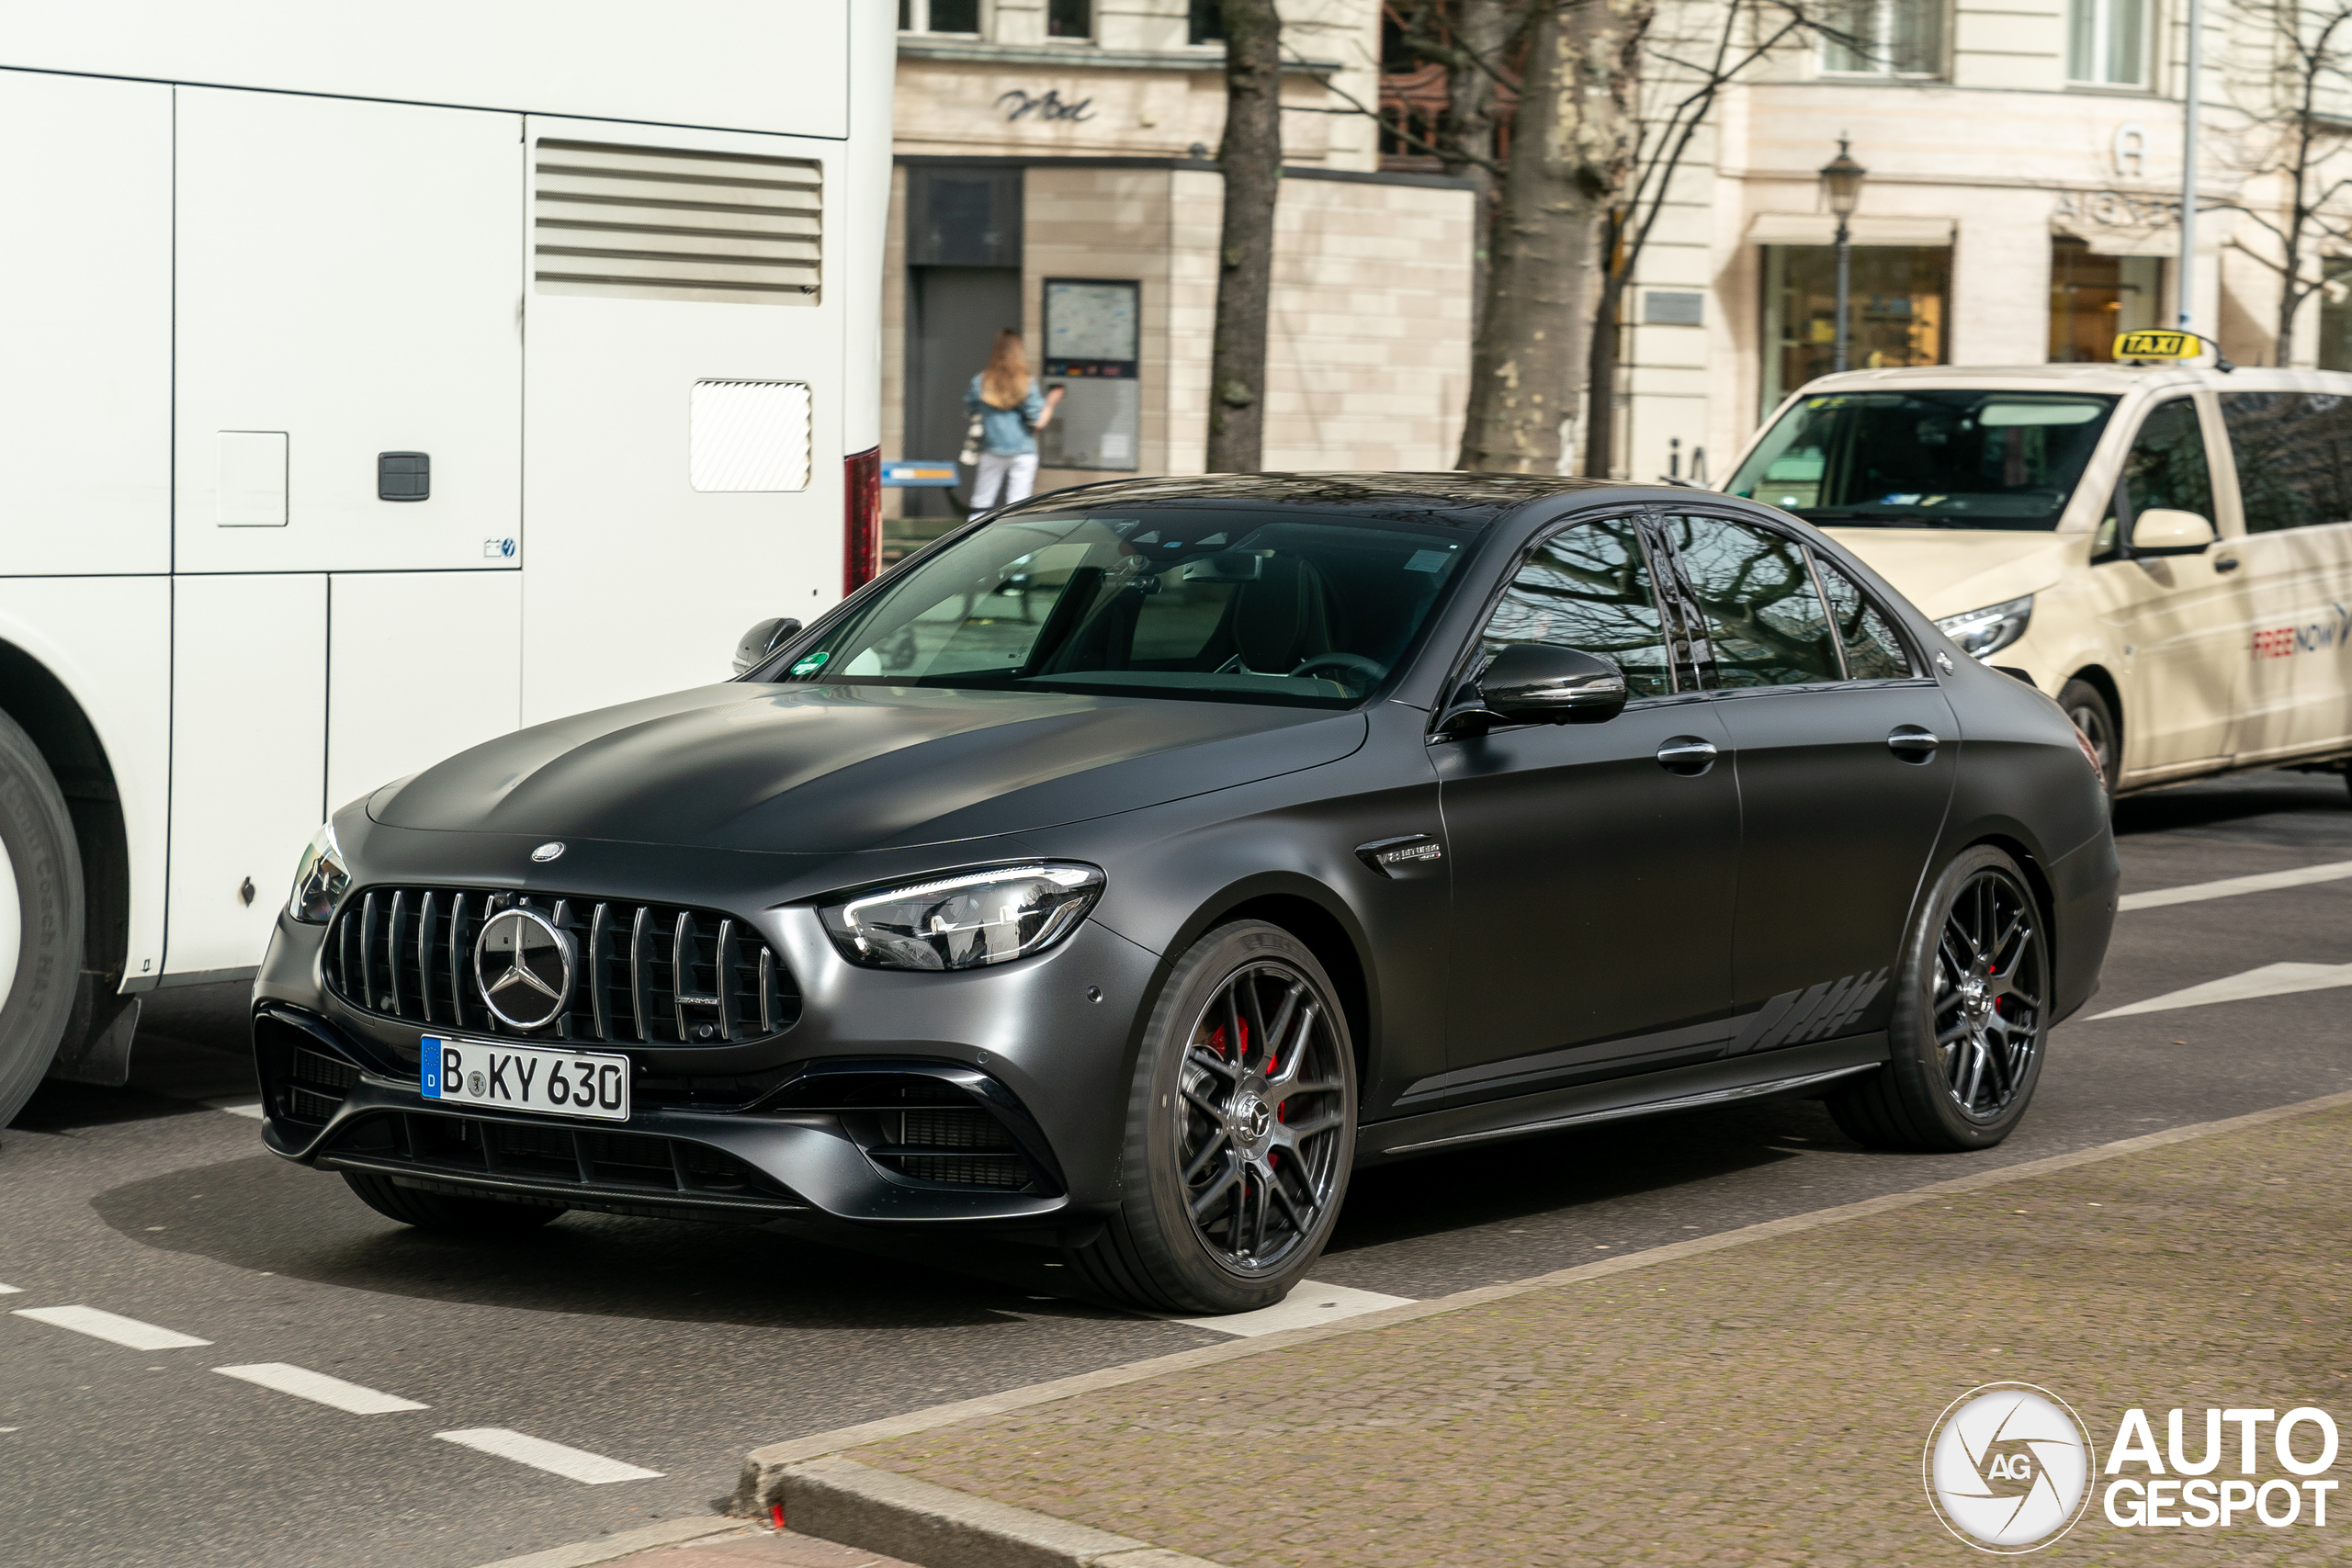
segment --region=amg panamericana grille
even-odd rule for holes
[[[346,897],[322,955],[327,983],[336,997],[366,1011],[425,1025],[509,1033],[484,1004],[474,970],[474,945],[483,922],[503,908],[529,908],[571,938],[575,957],[571,994],[564,1011],[533,1035],[593,1043],[708,1045],[752,1041],[780,1033],[797,1020],[801,1003],[797,988],[780,959],[744,921],[707,910],[643,903],[471,889],[378,886]]]

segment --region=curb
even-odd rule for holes
[[[1221,1568],[1218,1564],[1080,1524],[964,1494],[897,1472],[865,1466],[844,1459],[828,1458],[784,1467],[775,1478],[775,1494],[791,1530],[935,1568]]]
[[[585,1568],[647,1550],[683,1543],[725,1533],[742,1532],[748,1528],[743,1520],[730,1517],[697,1517],[671,1520],[564,1546],[547,1549],[483,1564],[483,1568]]]
[[[939,1568],[1215,1568],[1202,1560],[838,1458],[845,1450],[1190,1370],[1403,1323],[1930,1202],[1943,1196],[1987,1189],[2121,1156],[2352,1105],[2352,1090],[2207,1122],[2193,1123],[1544,1274],[1351,1317],[1129,1363],[761,1447],[746,1455],[729,1512],[755,1519],[781,1503],[792,1529]]]

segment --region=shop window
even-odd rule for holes
[[[1189,10],[1188,41],[1194,45],[1223,41],[1223,24],[1220,0],[1191,0]]]
[[[1093,0],[1048,0],[1046,11],[1046,30],[1049,38],[1072,40],[1091,40],[1093,36]]]
[[[2161,261],[2154,257],[2125,257],[2097,254],[2081,240],[2063,237],[2052,239],[2048,359],[2054,364],[2111,362],[2113,340],[2118,333],[2158,326]]]
[[[2068,79],[2075,82],[2106,85],[2140,86],[2147,83],[2147,0],[2070,0],[2068,17]]]
[[[1836,0],[1826,10],[1821,68],[1829,73],[1918,77],[1940,77],[1944,73],[1946,0]]]
[[[2318,367],[2332,370],[2352,370],[2352,258],[2330,258],[2325,265],[2325,282],[2321,293]]]
[[[1945,364],[1951,252],[1950,247],[1861,246],[1852,247],[1848,324],[1849,369]],[[1790,391],[1832,370],[1836,333],[1836,254],[1833,246],[1763,246],[1762,406],[1767,412]]]
[[[899,26],[900,30],[912,32],[976,35],[981,31],[980,17],[981,0],[899,0]]]

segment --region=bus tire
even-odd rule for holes
[[[85,894],[79,849],[65,801],[44,760],[22,727],[0,712],[0,1126],[13,1120],[47,1072],[74,1009],[83,960]]]

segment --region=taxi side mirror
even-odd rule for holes
[[[2202,553],[2218,536],[2211,521],[2196,513],[2177,509],[2152,508],[2139,513],[2134,519],[2130,546],[2134,556],[2169,556]]]

